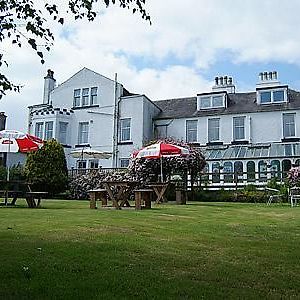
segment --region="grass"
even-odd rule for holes
[[[87,201],[43,201],[41,209],[28,209],[22,201],[17,208],[0,207],[0,299],[173,299],[258,299],[300,299],[300,208],[277,205],[267,207],[263,204],[195,203],[184,206],[168,205],[155,206],[152,210],[137,212],[133,210],[89,210]]]

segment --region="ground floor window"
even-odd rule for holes
[[[291,161],[289,160],[283,160],[282,163],[282,170],[284,179],[286,176],[287,178],[287,173],[291,168]]]
[[[99,167],[99,161],[97,160],[90,160],[89,163],[89,167],[92,169],[98,169]]]
[[[280,161],[278,160],[273,160],[272,159],[270,168],[271,174],[271,178],[277,178],[277,179],[281,178],[280,169],[281,171],[280,165]]]
[[[237,161],[235,162],[234,163],[234,175],[235,175],[238,182],[241,182],[243,179],[243,163],[241,161]]]
[[[212,164],[212,182],[215,183],[219,183],[220,181],[220,163],[218,162],[216,162]]]
[[[253,161],[248,161],[247,164],[247,180],[251,182],[251,181],[255,181],[255,162]]]
[[[129,165],[129,158],[121,158],[120,161],[120,167],[123,168],[127,168]]]
[[[233,181],[233,166],[232,162],[225,162],[223,166],[224,180],[225,183],[232,183]]]

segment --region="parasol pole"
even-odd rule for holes
[[[10,145],[11,141],[10,136],[9,134],[9,141],[8,146],[7,159],[6,157],[7,163],[6,161],[7,167],[7,181],[11,180],[10,179],[10,170],[9,165],[9,161],[8,157],[9,159],[9,154],[11,149]]]
[[[161,170],[161,176],[160,174],[161,178],[161,182],[163,182],[163,165],[162,156],[160,156],[160,164],[161,168],[160,172]]]

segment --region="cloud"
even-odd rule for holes
[[[300,25],[298,14],[300,10],[300,2],[296,0],[283,1],[279,0],[246,0],[242,1],[230,0],[223,1],[217,0],[187,0],[183,1],[165,0],[147,0],[147,7],[152,18],[152,27],[138,15],[132,15],[129,11],[113,6],[100,12],[99,19],[94,22],[75,22],[68,16],[64,27],[51,23],[55,34],[55,44],[51,52],[45,55],[46,65],[40,65],[39,58],[25,45],[21,50],[2,44],[0,49],[5,51],[10,63],[7,73],[14,82],[25,84],[20,94],[11,93],[0,102],[0,109],[9,114],[8,127],[26,130],[27,123],[28,105],[40,103],[42,99],[43,79],[48,68],[54,69],[57,81],[61,83],[85,66],[111,78],[117,71],[119,80],[130,91],[147,94],[152,100],[195,95],[198,92],[207,91],[212,84],[211,79],[205,76],[207,70],[225,59],[234,64],[273,62],[291,63],[300,66],[300,39],[296,30]],[[142,66],[141,59],[145,62]]]

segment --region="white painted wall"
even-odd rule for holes
[[[296,113],[295,123],[296,121],[296,137],[300,137],[300,112],[290,110],[292,111],[287,111],[263,112],[243,114],[224,115],[204,117],[175,119],[174,120],[168,119],[155,121],[156,125],[171,123],[168,127],[168,135],[179,139],[186,140],[186,120],[198,120],[198,143],[205,145],[208,141],[208,119],[213,118],[220,118],[220,141],[226,144],[230,144],[233,140],[233,117],[245,116],[245,140],[253,143],[257,143],[280,142],[283,137],[283,122],[282,117],[283,113]]]

